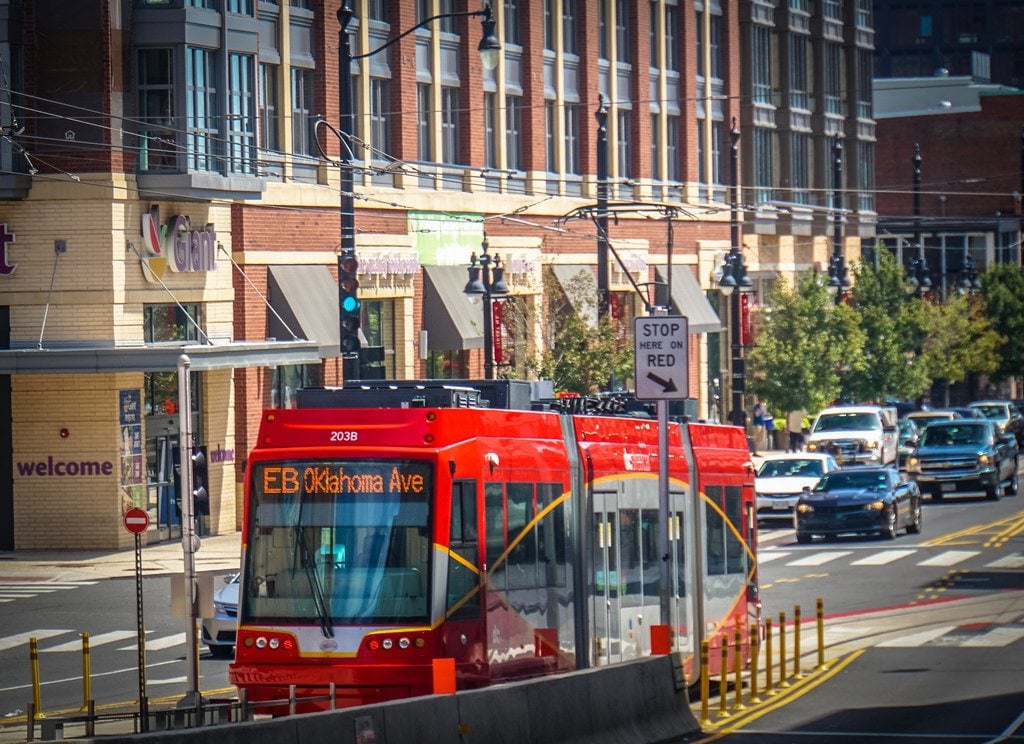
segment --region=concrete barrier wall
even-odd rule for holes
[[[125,736],[110,736],[84,740],[107,744],[134,742],[159,742],[192,744],[484,744],[652,744],[676,739],[700,731],[681,681],[681,661],[674,655],[653,657],[582,672],[494,686],[483,689],[270,720]]]

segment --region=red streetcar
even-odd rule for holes
[[[434,659],[454,659],[457,689],[623,661],[651,653],[651,625],[670,625],[672,650],[683,652],[692,682],[694,651],[704,639],[733,638],[735,628],[759,628],[753,471],[743,432],[733,427],[693,423],[669,424],[669,551],[660,557],[658,422],[648,416],[588,414],[586,398],[534,403],[522,381],[405,381],[351,388],[300,391],[298,409],[266,411],[247,466],[242,578],[236,655],[229,677],[255,703],[286,698],[291,684],[299,697],[324,695],[333,681],[339,707],[432,693]]]

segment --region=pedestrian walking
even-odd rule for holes
[[[758,454],[766,445],[766,408],[762,400],[758,400],[755,404],[752,411],[752,419],[755,449],[753,454]]]
[[[796,410],[788,412],[786,427],[788,435],[788,443],[787,452],[798,452],[802,451],[804,443],[803,429],[806,416],[806,412],[802,410]]]

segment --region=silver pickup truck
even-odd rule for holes
[[[807,450],[832,454],[843,465],[861,464],[874,466],[896,464],[898,452],[897,413],[895,407],[861,406],[837,406],[824,409],[818,414],[812,426],[807,444]]]

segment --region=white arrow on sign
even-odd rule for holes
[[[689,397],[688,382],[688,319],[683,316],[651,316],[634,318],[635,359],[634,376],[636,387],[636,397],[641,400],[669,400]]]

